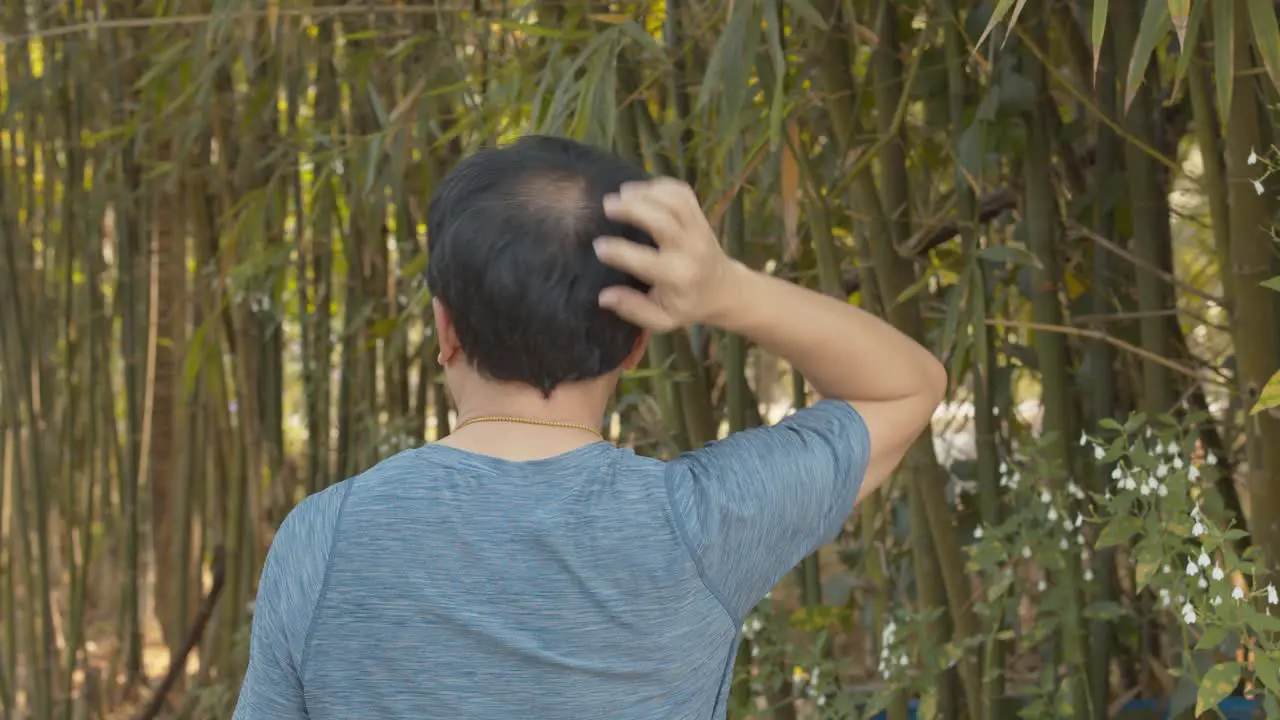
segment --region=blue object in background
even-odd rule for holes
[[[1253,720],[1260,708],[1260,703],[1252,699],[1232,696],[1225,699],[1219,704],[1219,709],[1227,720]],[[1159,699],[1131,700],[1123,706],[1121,710],[1122,715],[1127,712],[1154,712],[1166,720],[1170,717],[1167,711],[1161,709],[1167,705],[1167,701]],[[913,699],[908,702],[908,720],[917,720],[918,700]],[[887,714],[883,712],[874,716],[872,720],[887,720]]]

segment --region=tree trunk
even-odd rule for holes
[[[175,516],[182,511],[174,502],[187,478],[180,476],[183,449],[186,445],[181,421],[183,401],[182,362],[185,347],[186,313],[186,242],[176,181],[161,179],[156,198],[151,250],[155,255],[156,308],[153,315],[158,326],[153,330],[156,337],[151,432],[149,440],[151,479],[151,539],[156,571],[154,583],[155,609],[172,662],[185,640],[184,611],[174,603],[180,594],[179,585],[190,582],[186,559],[176,555],[179,546]],[[166,161],[174,161],[172,146],[164,150]]]
[[[1039,261],[1039,267],[1029,267],[1033,319],[1038,323],[1061,326],[1063,315],[1059,291],[1062,276],[1057,251],[1061,235],[1059,213],[1054,186],[1051,148],[1053,143],[1049,115],[1058,112],[1048,92],[1045,69],[1029,50],[1024,55],[1024,70],[1036,89],[1036,100],[1026,117],[1027,137],[1023,160],[1025,191],[1021,213],[1029,248]],[[1048,440],[1048,459],[1056,471],[1057,490],[1062,491],[1074,465],[1070,448],[1075,434],[1072,426],[1069,361],[1065,335],[1052,332],[1035,332],[1033,344],[1041,373],[1043,417],[1042,435]],[[1062,645],[1063,661],[1070,667],[1079,667],[1084,661],[1084,641],[1079,612],[1079,557],[1074,553],[1065,555],[1065,568],[1055,582],[1064,586],[1072,600],[1063,611]],[[1044,4],[1023,21],[1023,29],[1038,48],[1048,48],[1049,4]],[[1076,701],[1077,717],[1082,717],[1087,703]],[[1075,687],[1072,696],[1081,699],[1084,688]]]
[[[1257,74],[1246,71],[1260,66],[1252,60],[1250,27],[1247,14],[1238,10],[1235,14],[1235,83],[1227,124],[1225,153],[1229,193],[1230,260],[1236,305],[1232,312],[1238,384],[1246,413],[1255,403],[1263,386],[1280,365],[1280,319],[1276,316],[1274,292],[1259,284],[1276,274],[1273,265],[1274,243],[1268,230],[1273,211],[1271,194],[1256,192],[1251,181],[1261,173],[1246,162],[1250,154],[1263,146],[1263,124],[1266,120],[1259,112]],[[1244,473],[1250,493],[1251,529],[1255,543],[1265,550],[1273,573],[1280,558],[1280,408],[1245,416],[1247,467]]]

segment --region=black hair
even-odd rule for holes
[[[603,265],[594,254],[591,241],[606,234],[653,246],[652,237],[637,228],[612,221],[603,214],[603,196],[617,191],[622,183],[646,179],[647,173],[606,151],[567,139],[544,136],[527,136],[509,145],[483,150],[461,161],[443,180],[432,197],[428,214],[428,284],[431,292],[450,312],[464,353],[478,370],[492,379],[530,384],[547,396],[560,384],[597,377],[617,369],[635,345],[640,329],[597,305],[599,292],[605,287],[624,284],[647,292],[648,287],[635,278]]]

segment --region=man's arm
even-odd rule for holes
[[[352,483],[345,481],[304,499],[288,513],[272,541],[264,566],[254,606],[248,667],[234,714],[234,720],[304,720],[308,718],[303,681],[307,638],[323,584],[342,506]]]
[[[294,598],[293,586],[298,584],[289,577],[291,557],[303,550],[297,536],[297,518],[291,513],[276,535],[269,550],[254,605],[250,643],[249,661],[233,716],[234,720],[304,720],[308,718],[300,673],[297,636],[305,634],[305,622],[309,622],[309,617],[301,617],[293,609],[301,604]]]
[[[944,366],[926,349],[885,322],[849,304],[733,263],[725,300],[707,321],[746,337],[768,351],[789,361],[824,397],[845,400],[855,407],[866,423],[871,439],[870,461],[858,498],[865,497],[885,481],[932,417],[945,392],[947,381]]]
[[[615,238],[600,239],[596,247],[600,259],[653,285],[648,295],[626,287],[607,288],[601,295],[600,304],[644,328],[663,331],[694,323],[707,323],[741,334],[792,363],[823,396],[850,402],[865,421],[872,446],[860,498],[882,484],[930,420],[946,389],[945,368],[924,348],[889,325],[849,304],[748,269],[724,254],[691,189],[680,181],[662,179],[625,185],[619,194],[606,199],[605,209],[610,218],[646,229],[654,238],[657,249]]]

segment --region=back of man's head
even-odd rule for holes
[[[638,229],[613,222],[603,213],[603,196],[617,191],[622,183],[646,179],[645,173],[610,153],[566,139],[530,135],[510,145],[482,151],[462,161],[442,182],[432,198],[428,216],[428,281],[431,292],[449,311],[463,352],[480,372],[496,380],[526,383],[548,394],[559,384],[597,377],[617,369],[635,345],[640,329],[598,306],[597,297],[603,288],[618,284],[648,290],[642,283],[597,261],[591,243],[597,236],[612,235],[653,246],[652,238]]]

